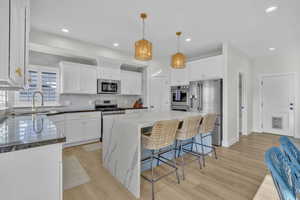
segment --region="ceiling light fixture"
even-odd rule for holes
[[[114,48],[115,47],[118,47],[119,45],[119,43],[113,43]]]
[[[65,33],[69,33],[69,30],[65,28],[62,28],[61,31]]]
[[[186,42],[190,42],[191,40],[191,38],[186,38],[185,40]]]
[[[172,54],[171,63],[172,68],[179,69],[185,68],[186,60],[186,56],[182,53],[180,53],[180,40],[181,32],[176,32],[177,38],[177,53],[173,55]]]
[[[142,39],[138,41],[135,42],[135,59],[143,61],[148,61],[152,59],[152,43],[149,41],[145,39],[145,19],[147,18],[147,14],[142,12],[140,16],[142,20]]]
[[[270,13],[275,11],[279,8],[276,6],[272,6],[268,7],[265,11],[266,13]]]
[[[270,47],[269,50],[272,51],[276,50],[276,48],[272,47]]]

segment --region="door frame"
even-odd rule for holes
[[[295,86],[294,89],[294,108],[293,106],[294,114],[294,120],[293,131],[294,129],[293,137],[295,137],[296,129],[296,122],[297,104],[297,96],[296,94],[298,85],[297,87],[298,80],[296,72],[289,72],[287,73],[277,73],[263,74],[259,75],[259,114],[259,129],[260,133],[263,133],[264,131],[263,126],[262,128],[263,122],[263,111],[262,106],[263,98],[262,89],[263,91],[263,86],[262,84],[263,78],[268,77],[285,76],[289,76],[291,75],[293,80],[292,80]]]
[[[240,135],[240,119],[239,115],[240,110],[239,101],[239,77],[241,74],[242,78],[242,92],[244,107],[244,109],[242,121],[242,135],[246,135],[248,134],[247,130],[248,126],[248,116],[247,91],[247,86],[246,73],[241,71],[238,71],[237,74],[237,138],[239,141]]]

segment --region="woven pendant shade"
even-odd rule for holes
[[[135,59],[143,61],[148,61],[152,59],[152,43],[144,38],[145,34],[145,25],[144,21],[147,17],[147,14],[145,13],[143,13],[139,16],[142,18],[143,24],[143,38],[140,40],[135,42]]]
[[[185,68],[186,62],[186,56],[182,53],[179,52],[180,47],[180,43],[179,38],[181,34],[181,32],[178,32],[176,33],[177,37],[177,53],[173,55],[172,54],[171,61],[171,67],[175,69],[180,69]]]
[[[147,61],[152,59],[152,43],[147,40],[143,39],[142,40],[136,41],[135,44],[135,59],[143,61]]]
[[[171,63],[172,68],[179,69],[185,68],[186,60],[186,59],[185,55],[179,52],[177,53],[172,56]]]

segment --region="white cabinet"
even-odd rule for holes
[[[61,88],[60,92],[66,94],[96,94],[97,92],[97,71],[96,66],[85,65],[81,64],[66,62],[61,62],[60,65],[60,70]]]
[[[62,180],[62,143],[57,144],[48,145],[5,153],[0,153],[0,164],[1,168],[0,173],[1,180],[0,185],[0,189],[1,199],[10,200],[51,200],[62,200],[63,189]]]
[[[194,61],[187,63],[187,67],[189,71],[189,75],[188,79],[191,81],[207,79],[222,78],[224,73],[224,64],[223,57],[221,54],[220,56],[216,56],[202,59],[195,61]]]
[[[7,88],[21,88],[25,86],[26,67],[28,62],[28,39],[30,26],[29,25],[29,0],[0,0],[0,25],[1,23],[0,35],[0,87]]]
[[[189,70],[187,66],[186,68],[182,69],[171,69],[170,75],[171,77],[171,84],[172,86],[183,85],[187,85],[189,84],[188,75],[188,70]]]
[[[142,73],[138,72],[131,71],[121,70],[121,94],[126,95],[141,95],[142,93]]]
[[[120,68],[116,68],[102,67],[98,67],[98,78],[101,79],[115,80],[119,80],[121,79],[120,76],[121,76],[120,73]]]
[[[80,112],[78,113],[73,113],[65,114],[65,130],[66,142],[67,144],[78,143],[83,143],[87,141],[98,139],[100,138],[101,134],[101,112]]]
[[[116,61],[111,61],[101,60],[100,62],[99,60],[98,74],[98,78],[101,79],[117,80],[121,80],[121,76],[120,75],[121,71],[120,69],[121,63],[120,63]]]

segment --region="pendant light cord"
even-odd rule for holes
[[[180,46],[180,36],[178,34],[177,39],[177,52],[179,52]]]
[[[142,22],[142,39],[145,39],[145,21],[143,17]]]

